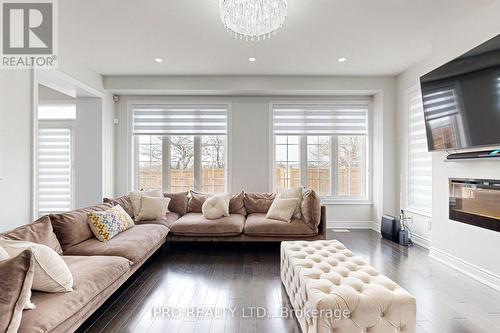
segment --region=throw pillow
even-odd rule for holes
[[[267,213],[275,197],[275,193],[248,193],[244,192],[244,200],[245,208],[248,214],[257,213]]]
[[[17,241],[4,239],[0,239],[0,244],[6,251],[10,257],[14,257],[26,250],[33,252],[34,262],[34,275],[32,289],[51,293],[62,292],[68,292],[73,290],[73,277],[68,267],[62,258],[53,250],[47,246],[25,241]]]
[[[105,198],[103,199],[103,203],[108,203],[112,205],[113,206],[119,205],[132,217],[134,217],[134,212],[131,200],[129,196],[130,195],[126,195],[116,198]]]
[[[191,190],[190,193],[190,197],[188,203],[188,207],[187,212],[202,213],[202,207],[204,203],[211,195],[209,194],[196,192]]]
[[[301,204],[301,208],[302,218],[305,223],[313,230],[317,230],[318,226],[321,221],[321,205],[319,197],[314,190],[308,190],[303,194],[303,198]]]
[[[7,239],[27,241],[39,244],[43,244],[49,247],[55,251],[62,256],[63,252],[60,243],[53,231],[52,223],[49,216],[43,216],[37,220],[32,223],[25,225],[19,227],[3,234],[2,237]]]
[[[141,209],[139,213],[136,217],[136,221],[149,220],[156,220],[163,219],[168,211],[168,206],[171,200],[170,198],[166,198],[162,197],[161,198],[144,196],[141,199]]]
[[[237,214],[246,215],[247,213],[244,202],[244,193],[243,191],[238,194],[232,196],[230,200],[229,206],[229,210],[230,214]]]
[[[266,215],[266,218],[278,220],[286,222],[290,222],[296,206],[297,200],[298,199],[292,198],[287,199],[275,198],[269,210]]]
[[[148,190],[146,191],[140,191],[130,192],[129,195],[130,200],[132,204],[133,214],[135,218],[139,213],[141,209],[141,198],[142,196],[155,197],[163,197],[163,193],[159,190]]]
[[[0,332],[14,333],[17,332],[21,322],[23,309],[26,309],[30,303],[31,291],[34,274],[34,266],[33,253],[28,250],[24,250],[14,257],[0,262],[0,289],[2,292],[0,306]]]
[[[6,249],[2,249],[4,248],[0,246],[0,261],[2,261],[10,258],[9,254],[4,250]]]
[[[118,234],[134,226],[134,222],[132,219],[120,205],[117,205],[106,211],[88,212],[88,218],[89,226],[96,238],[103,242],[109,241],[112,238]]]
[[[182,216],[186,214],[187,213],[188,199],[188,193],[190,192],[185,191],[187,192],[169,193],[164,193],[164,197],[172,199],[171,200],[168,208],[170,212],[174,212]]]
[[[229,195],[214,195],[206,200],[203,205],[202,208],[203,217],[207,219],[216,219],[225,216],[229,216],[229,203],[231,196]]]
[[[303,193],[302,187],[298,186],[300,187],[295,187],[287,189],[283,188],[277,188],[276,193],[277,191],[277,197],[279,198],[286,199],[293,198],[297,199],[297,203],[293,214],[293,218],[296,219],[300,219],[301,217],[301,211],[302,191]]]

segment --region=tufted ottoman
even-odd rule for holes
[[[352,333],[370,332],[379,333],[416,332],[416,302],[414,297],[388,278],[379,273],[360,258],[355,256],[341,243],[335,240],[308,241],[286,241],[281,243],[281,278],[301,327],[303,333],[321,333],[325,332]]]

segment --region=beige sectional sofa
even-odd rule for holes
[[[0,235],[6,239],[23,240],[46,245],[61,255],[71,272],[74,280],[73,291],[65,293],[49,293],[34,291],[31,299],[37,308],[30,310],[24,310],[19,332],[73,332],[118,289],[152,254],[164,244],[168,231],[163,225],[145,224],[136,226],[119,234],[106,243],[101,242],[95,238],[88,226],[87,215],[89,211],[105,210],[112,207],[109,203],[61,214],[57,214],[43,217],[31,224],[23,226]]]
[[[325,207],[320,207],[319,199],[314,196],[306,201],[308,206],[304,206],[304,216],[289,223],[266,219],[265,212],[274,198],[273,194],[239,194],[234,196],[230,204],[230,216],[214,220],[206,220],[199,211],[200,204],[184,193],[165,193],[165,197],[171,197],[169,211],[163,219],[152,221],[140,221],[132,228],[122,232],[106,242],[99,241],[93,234],[88,224],[88,212],[106,210],[117,204],[123,207],[128,214],[133,215],[132,205],[128,196],[112,199],[105,199],[103,204],[59,214],[45,216],[32,223],[2,234],[3,238],[28,241],[46,245],[58,253],[69,267],[74,279],[73,291],[65,293],[49,293],[33,291],[32,301],[37,307],[31,310],[24,310],[19,332],[73,332],[94,312],[153,254],[168,240],[173,241],[269,241],[326,239]]]
[[[203,195],[192,191],[177,193],[165,193],[165,196],[172,199],[169,206],[169,210],[164,219],[152,221],[141,221],[136,223],[147,224],[160,224],[169,228],[168,241],[208,241],[273,242],[287,240],[315,240],[326,239],[326,208],[320,205],[319,199],[312,190],[305,192],[304,197],[311,195],[309,201],[303,200],[302,210],[304,214],[300,219],[293,219],[290,223],[266,218],[266,214],[274,198],[274,193],[242,193],[234,195],[230,203],[230,216],[211,220],[204,218],[201,212],[201,207],[204,200]],[[105,198],[103,202],[122,206],[129,214],[133,215],[132,204],[128,196],[123,196],[115,199]],[[308,202],[311,207],[306,207]]]

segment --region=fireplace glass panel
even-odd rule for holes
[[[452,220],[477,226],[491,230],[500,231],[500,180],[464,179],[450,179],[449,217]]]

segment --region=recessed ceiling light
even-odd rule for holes
[[[249,57],[248,60],[250,62],[255,62],[256,60],[256,58],[254,57]]]
[[[157,57],[153,60],[158,63],[162,63],[164,60],[161,58]]]
[[[338,62],[344,62],[348,59],[346,57],[342,57],[338,59]]]

